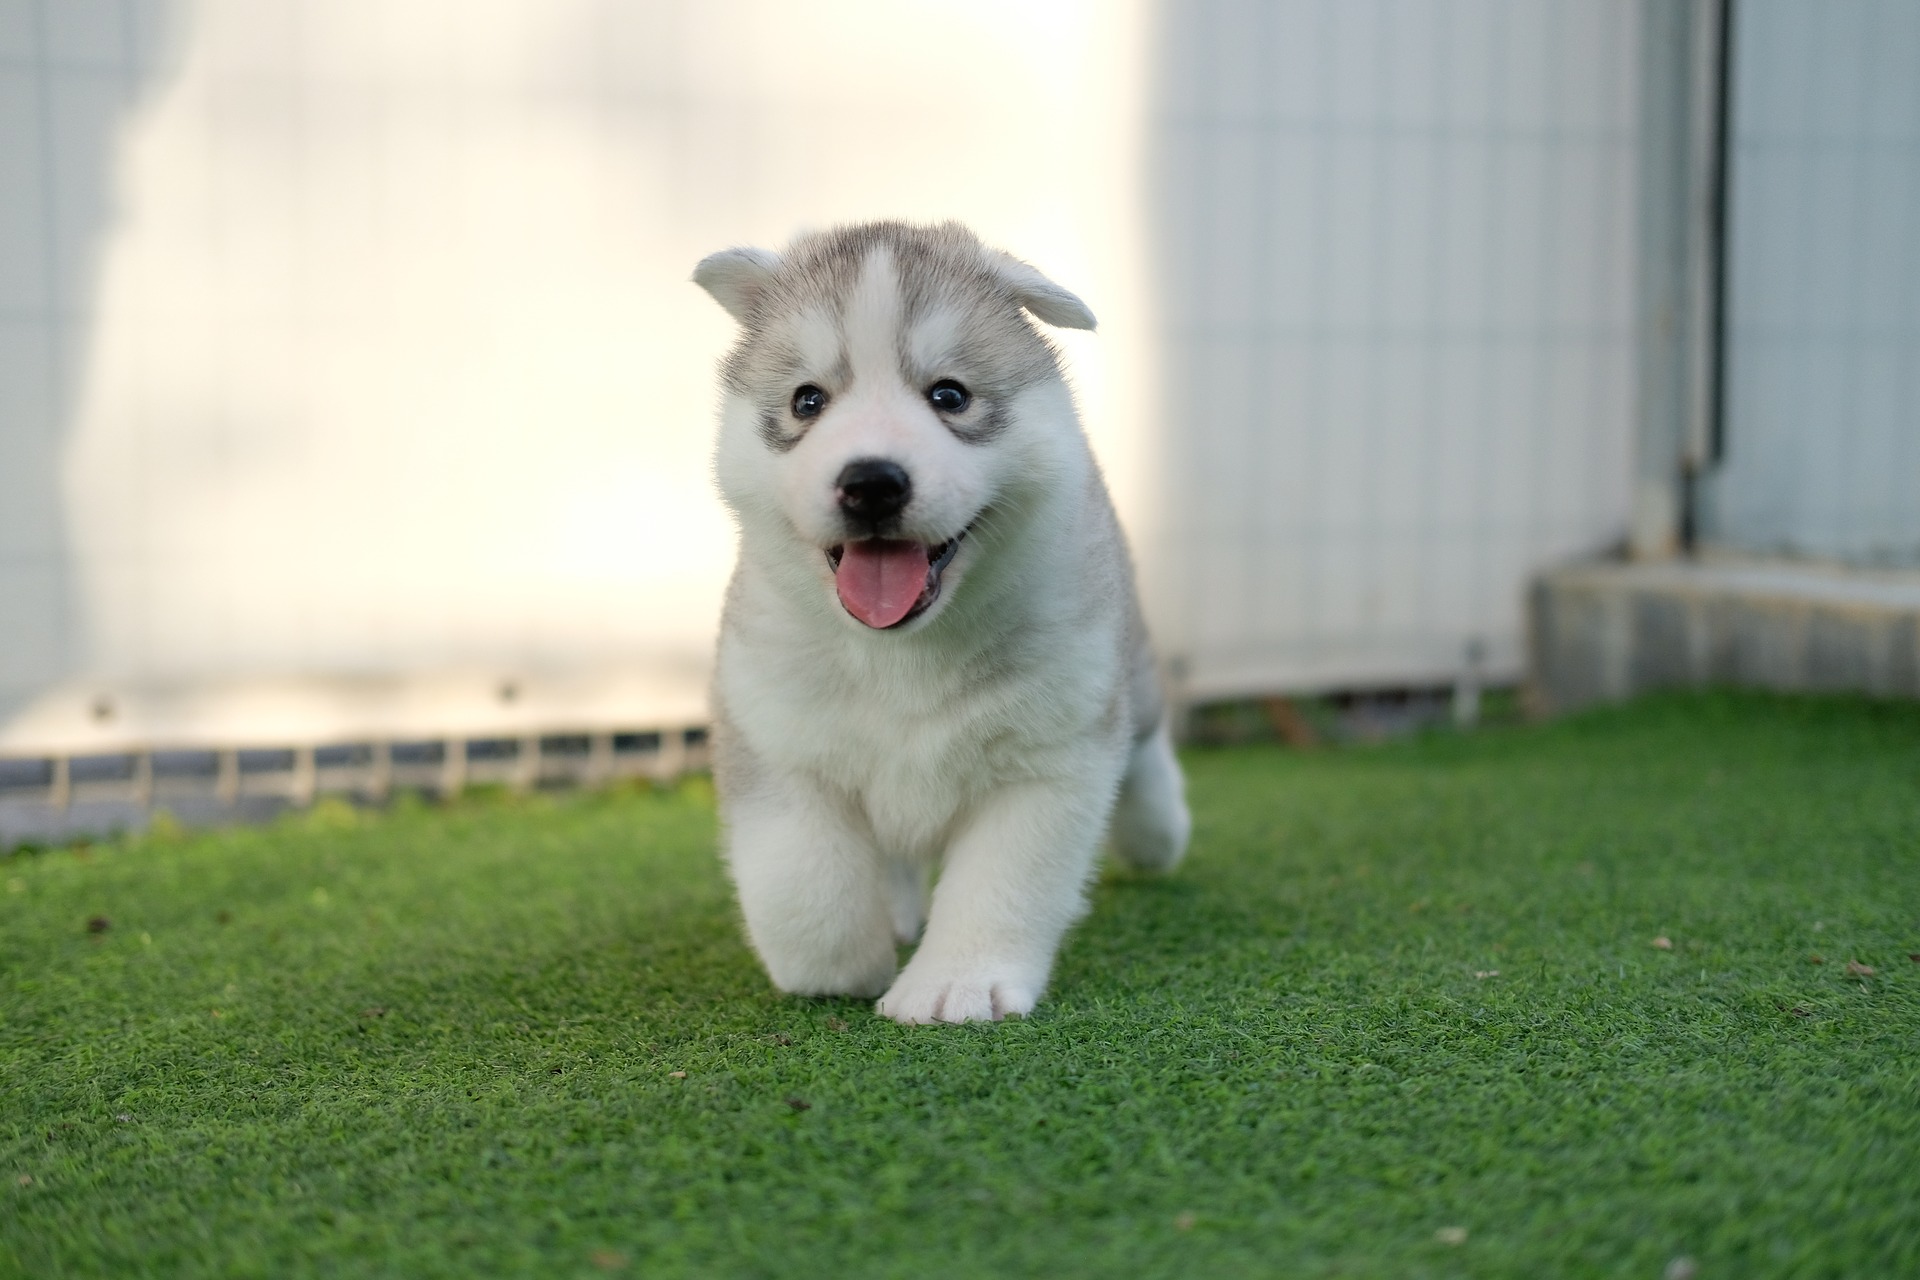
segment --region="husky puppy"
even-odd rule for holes
[[[1029,1013],[1045,989],[1057,946],[1078,915],[1104,833],[1127,864],[1162,871],[1182,857],[1190,823],[1124,542],[1053,347],[1030,322],[1092,330],[1095,319],[1079,298],[955,224],[927,227],[885,222],[802,236],[784,255],[738,247],[705,258],[693,276],[740,324],[739,340],[725,360],[716,477],[739,528],[738,563],[725,601],[713,694],[713,746],[727,857],[752,943],[777,987],[797,994],[879,996],[878,1012],[904,1023],[962,1022]],[[895,945],[920,942],[902,970]]]

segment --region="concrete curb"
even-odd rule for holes
[[[1531,694],[1540,710],[1559,713],[1656,689],[1723,685],[1790,691],[1854,691],[1883,696],[1920,698],[1920,574],[1859,571],[1783,562],[1721,562],[1668,561],[1649,564],[1613,563],[1576,565],[1542,574],[1530,587],[1528,610]]]

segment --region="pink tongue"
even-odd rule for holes
[[[927,547],[915,541],[869,540],[845,543],[836,575],[837,594],[848,612],[870,627],[883,628],[896,624],[909,613],[925,588],[929,567]]]

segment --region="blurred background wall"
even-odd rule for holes
[[[1901,0],[1817,4],[1811,0],[1738,0],[1733,27],[1726,440],[1703,494],[1703,534],[1722,545],[1758,552],[1788,552],[1859,564],[1920,566],[1920,5]]]
[[[725,316],[685,279],[703,253],[854,218],[960,218],[1085,296],[1103,321],[1099,335],[1061,334],[1089,428],[1134,540],[1160,645],[1189,697],[1517,679],[1525,581],[1540,566],[1624,544],[1648,392],[1635,346],[1673,321],[1648,304],[1647,154],[1674,122],[1647,115],[1668,10],[1708,0],[603,0],[0,0],[0,749],[74,750],[116,742],[334,737],[569,723],[696,722],[732,536],[708,478],[715,361],[730,338]],[[1914,558],[1917,113],[1916,10],[1902,0],[1737,2],[1728,374],[1719,471],[1704,476],[1701,533],[1722,546]]]
[[[115,171],[122,124],[155,91],[165,69],[165,8],[149,4],[115,6],[109,13],[81,4],[45,7],[8,0],[0,5],[0,722],[29,698],[86,665],[87,622],[80,604],[79,566],[64,484],[67,450],[90,371],[92,320],[98,310],[100,247],[119,219]]]
[[[687,279],[694,261],[729,243],[780,243],[799,230],[864,217],[961,218],[1088,293],[1109,321],[1099,342],[1064,339],[1100,445],[1123,488],[1149,406],[1138,188],[1142,10],[1129,4],[640,2],[628,0],[179,0],[0,0],[0,217],[4,509],[0,713],[13,712],[14,740],[250,734],[264,715],[274,734],[379,730],[329,718],[344,698],[374,718],[487,717],[467,703],[513,686],[519,716],[557,681],[571,682],[569,718],[593,706],[626,722],[697,717],[732,538],[708,475],[716,362],[731,337],[726,316]],[[254,695],[207,710],[241,681]]]
[[[1157,427],[1168,520],[1153,544],[1155,619],[1197,695],[1452,682],[1477,662],[1492,679],[1515,680],[1522,664],[1522,583],[1539,565],[1620,542],[1626,528],[1633,415],[1638,7],[1619,0],[1278,4],[1230,0],[1208,5],[1167,4],[1156,13],[1150,202],[1157,273],[1153,316],[1166,387]]]

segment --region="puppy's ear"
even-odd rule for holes
[[[762,249],[741,247],[723,250],[704,258],[695,268],[691,279],[703,288],[738,321],[746,323],[755,304],[782,260],[776,253]]]
[[[1054,327],[1092,331],[1098,326],[1091,311],[1079,297],[1051,281],[1032,266],[1003,253],[991,253],[990,257],[992,269],[1012,290],[1023,307],[1039,320]]]

